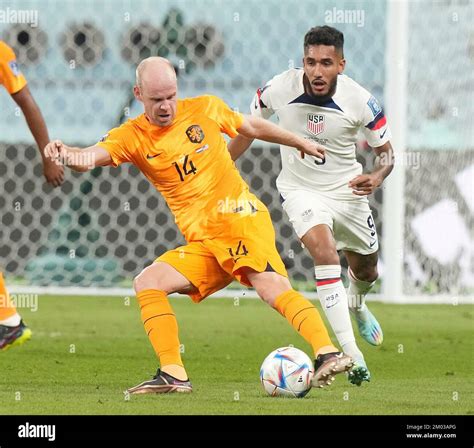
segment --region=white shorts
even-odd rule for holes
[[[378,239],[375,225],[367,198],[363,197],[352,201],[344,201],[331,199],[318,193],[304,190],[281,192],[282,205],[295,231],[300,239],[313,227],[320,224],[327,224],[332,231],[336,244],[336,250],[348,250],[363,255],[371,254],[378,250]]]

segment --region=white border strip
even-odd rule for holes
[[[395,159],[403,162],[406,149],[407,127],[407,81],[409,68],[407,64],[408,58],[408,27],[409,5],[408,1],[389,0],[387,5],[386,32],[385,71],[386,75],[384,91],[386,115],[392,131],[392,137],[391,141],[394,149]],[[404,261],[405,184],[405,168],[403,163],[396,163],[390,176],[384,181],[383,190],[384,194],[382,208],[383,236],[381,257],[384,263],[384,277],[382,287],[386,300],[390,298],[395,303],[402,303],[403,293]]]

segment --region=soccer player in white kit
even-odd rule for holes
[[[372,345],[381,345],[383,338],[382,329],[365,303],[365,298],[377,279],[378,237],[367,197],[380,186],[393,168],[393,152],[390,142],[391,135],[381,106],[371,94],[348,76],[342,74],[345,67],[343,51],[344,36],[341,32],[329,26],[311,28],[305,36],[303,67],[288,70],[276,76],[257,92],[251,105],[252,114],[266,118],[276,113],[281,127],[321,144],[326,148],[325,159],[294,156],[287,148],[281,147],[282,169],[276,183],[284,209],[298,236],[314,260],[317,291],[322,307],[343,350],[354,359],[355,365],[349,373],[349,382],[359,385],[364,381],[370,381],[370,374],[362,353],[356,344],[349,313],[349,308],[356,319],[361,336]],[[362,165],[356,161],[356,142],[360,129],[377,156],[373,171],[362,175]],[[234,161],[252,144],[252,140],[239,135],[227,145]],[[338,250],[343,250],[348,262],[350,285],[347,294],[341,279],[341,269]]]

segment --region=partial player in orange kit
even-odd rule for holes
[[[26,121],[40,151],[43,161],[43,167],[44,175],[48,183],[55,187],[61,185],[64,179],[64,169],[48,159],[44,158],[42,150],[49,141],[48,131],[40,110],[29,89],[25,78],[18,67],[14,51],[4,42],[0,40],[0,84],[4,86],[7,91],[23,112]],[[21,344],[31,338],[31,331],[23,322],[8,294],[2,273],[0,271],[0,351],[5,350],[13,346]]]

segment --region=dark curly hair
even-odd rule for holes
[[[304,38],[304,48],[305,52],[310,45],[319,45],[334,46],[337,51],[339,52],[343,58],[343,53],[344,37],[343,33],[335,28],[328,26],[318,26],[310,29],[306,34]]]

